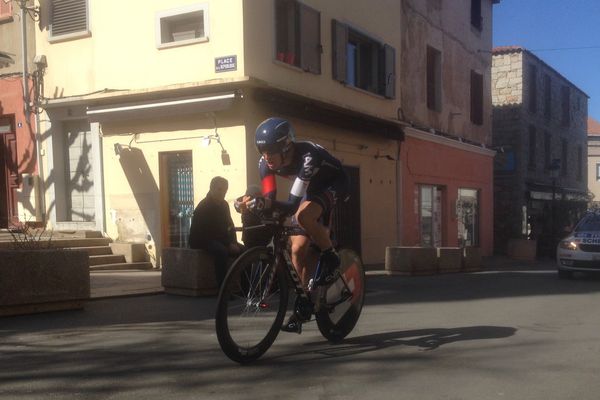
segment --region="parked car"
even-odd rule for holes
[[[593,211],[585,214],[577,224],[573,230],[569,235],[558,243],[556,254],[559,278],[564,279],[568,279],[572,278],[574,272],[600,272],[600,211]]]

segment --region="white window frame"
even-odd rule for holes
[[[52,31],[53,20],[54,18],[51,10],[50,21],[50,25],[48,33],[48,43],[54,43],[73,39],[77,39],[91,36],[90,21],[90,13],[89,0],[85,0],[86,16],[86,26],[84,30],[63,34],[58,35],[54,35]]]
[[[206,42],[209,40],[210,31],[209,22],[209,8],[208,3],[200,3],[157,12],[155,20],[155,37],[156,47],[159,49],[168,48],[199,43]],[[181,15],[194,13],[199,11],[202,11],[204,26],[204,36],[196,38],[162,43],[162,23],[172,17],[181,16]]]

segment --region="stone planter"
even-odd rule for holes
[[[90,298],[89,256],[84,250],[51,249],[19,250],[9,250],[1,249],[0,255],[0,316],[4,316],[83,308],[85,301]]]
[[[218,293],[218,289],[215,276],[214,258],[205,251],[186,248],[174,248],[168,247],[162,249],[162,265],[161,280],[166,294],[172,294],[190,296],[199,296],[214,295]]]
[[[537,251],[537,241],[520,238],[512,238],[514,239],[509,239],[507,247],[507,253],[509,257],[514,259],[532,261],[536,259]]]
[[[430,247],[417,247],[394,246],[386,248],[385,263],[385,268],[388,273],[402,275],[427,275],[437,273],[438,269],[438,260],[436,248]]]

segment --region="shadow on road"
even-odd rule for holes
[[[494,326],[468,326],[470,327],[446,328],[435,328],[388,332],[348,338],[338,344],[332,344],[322,341],[307,343],[303,346],[311,348],[300,351],[283,354],[275,357],[265,357],[265,363],[270,363],[276,360],[286,360],[286,362],[298,362],[298,358],[307,362],[314,362],[315,359],[348,357],[370,352],[385,350],[397,346],[406,346],[417,347],[424,351],[430,351],[451,343],[462,341],[497,339],[509,337],[515,334],[517,329],[512,327]]]

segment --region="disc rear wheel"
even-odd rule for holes
[[[340,277],[332,284],[325,289],[321,299],[321,306],[319,310],[316,314],[316,321],[321,334],[331,342],[338,342],[348,335],[352,330],[358,321],[364,301],[365,287],[365,275],[363,266],[359,256],[353,251],[349,249],[343,249],[339,251],[341,261],[340,270]]]

